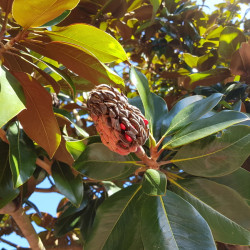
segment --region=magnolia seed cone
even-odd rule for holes
[[[116,89],[108,85],[102,84],[92,91],[90,92],[88,102],[87,100],[87,105],[89,112],[103,143],[111,150],[121,155],[126,155],[137,150],[137,148],[145,143],[149,134],[148,122],[138,108],[129,104],[127,97]]]

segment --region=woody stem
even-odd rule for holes
[[[147,156],[143,148],[141,147],[143,146],[140,146],[135,153],[137,157],[141,159],[143,163],[149,167],[149,168],[154,169],[159,169],[159,166],[155,159],[152,158]]]

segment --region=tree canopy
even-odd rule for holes
[[[240,8],[249,4],[248,0],[223,1],[214,5],[215,9],[211,14],[207,11],[211,3],[182,0],[39,0],[4,0],[0,2],[1,11],[0,52],[1,56],[0,77],[0,240],[17,248],[17,243],[5,241],[4,236],[14,232],[27,239],[32,249],[85,249],[90,250],[109,249],[217,249],[223,244],[250,246],[250,181],[249,166],[250,144],[250,97],[249,93],[250,75],[250,21],[247,15],[249,8],[243,13]],[[33,192],[58,192],[64,196],[57,208],[57,218],[41,210],[28,199]],[[47,178],[52,186],[44,191],[35,187]],[[32,225],[32,221],[45,230],[37,234]],[[36,213],[26,214],[32,207]]]

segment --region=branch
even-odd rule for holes
[[[0,209],[0,213],[7,214],[11,215],[14,220],[18,226],[29,243],[30,247],[34,250],[45,250],[45,248],[41,240],[37,234],[30,221],[28,216],[25,213],[22,207],[16,208],[15,204],[12,202],[10,202],[2,208]]]
[[[52,175],[51,169],[51,165],[50,165],[44,161],[39,158],[36,159],[36,164],[42,168],[50,175]]]
[[[34,192],[35,191],[36,192],[45,193],[58,192],[57,188],[54,186],[53,186],[49,188],[35,188]]]
[[[1,41],[6,31],[7,24],[8,20],[8,14],[10,14],[6,11],[2,25],[2,28],[0,34],[0,41]]]
[[[141,147],[143,146],[140,146],[135,153],[137,157],[141,159],[143,163],[149,167],[149,168],[154,169],[159,169],[159,165],[156,161],[156,160],[151,158],[147,156],[143,148]]]

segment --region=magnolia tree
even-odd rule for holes
[[[33,1],[29,0],[0,0],[1,11],[0,128],[0,240],[17,247],[15,243],[6,241],[3,236],[15,232],[27,239],[32,249],[148,249],[214,249],[222,243],[233,245],[250,245],[250,173],[242,167],[250,153],[250,129],[248,85],[250,81],[250,44],[248,40],[250,25],[244,13],[240,16],[240,3],[247,5],[248,1],[229,1],[217,5],[214,13],[206,14],[205,0],[201,6],[187,0],[135,0],[104,1],[54,0]],[[57,192],[65,196],[58,205],[56,218],[37,208],[29,199],[31,193],[40,191],[47,192]],[[45,191],[35,187],[46,178],[50,179],[51,187]],[[32,225],[32,221],[45,229],[37,235]],[[35,213],[25,214],[31,208],[35,209]]]

